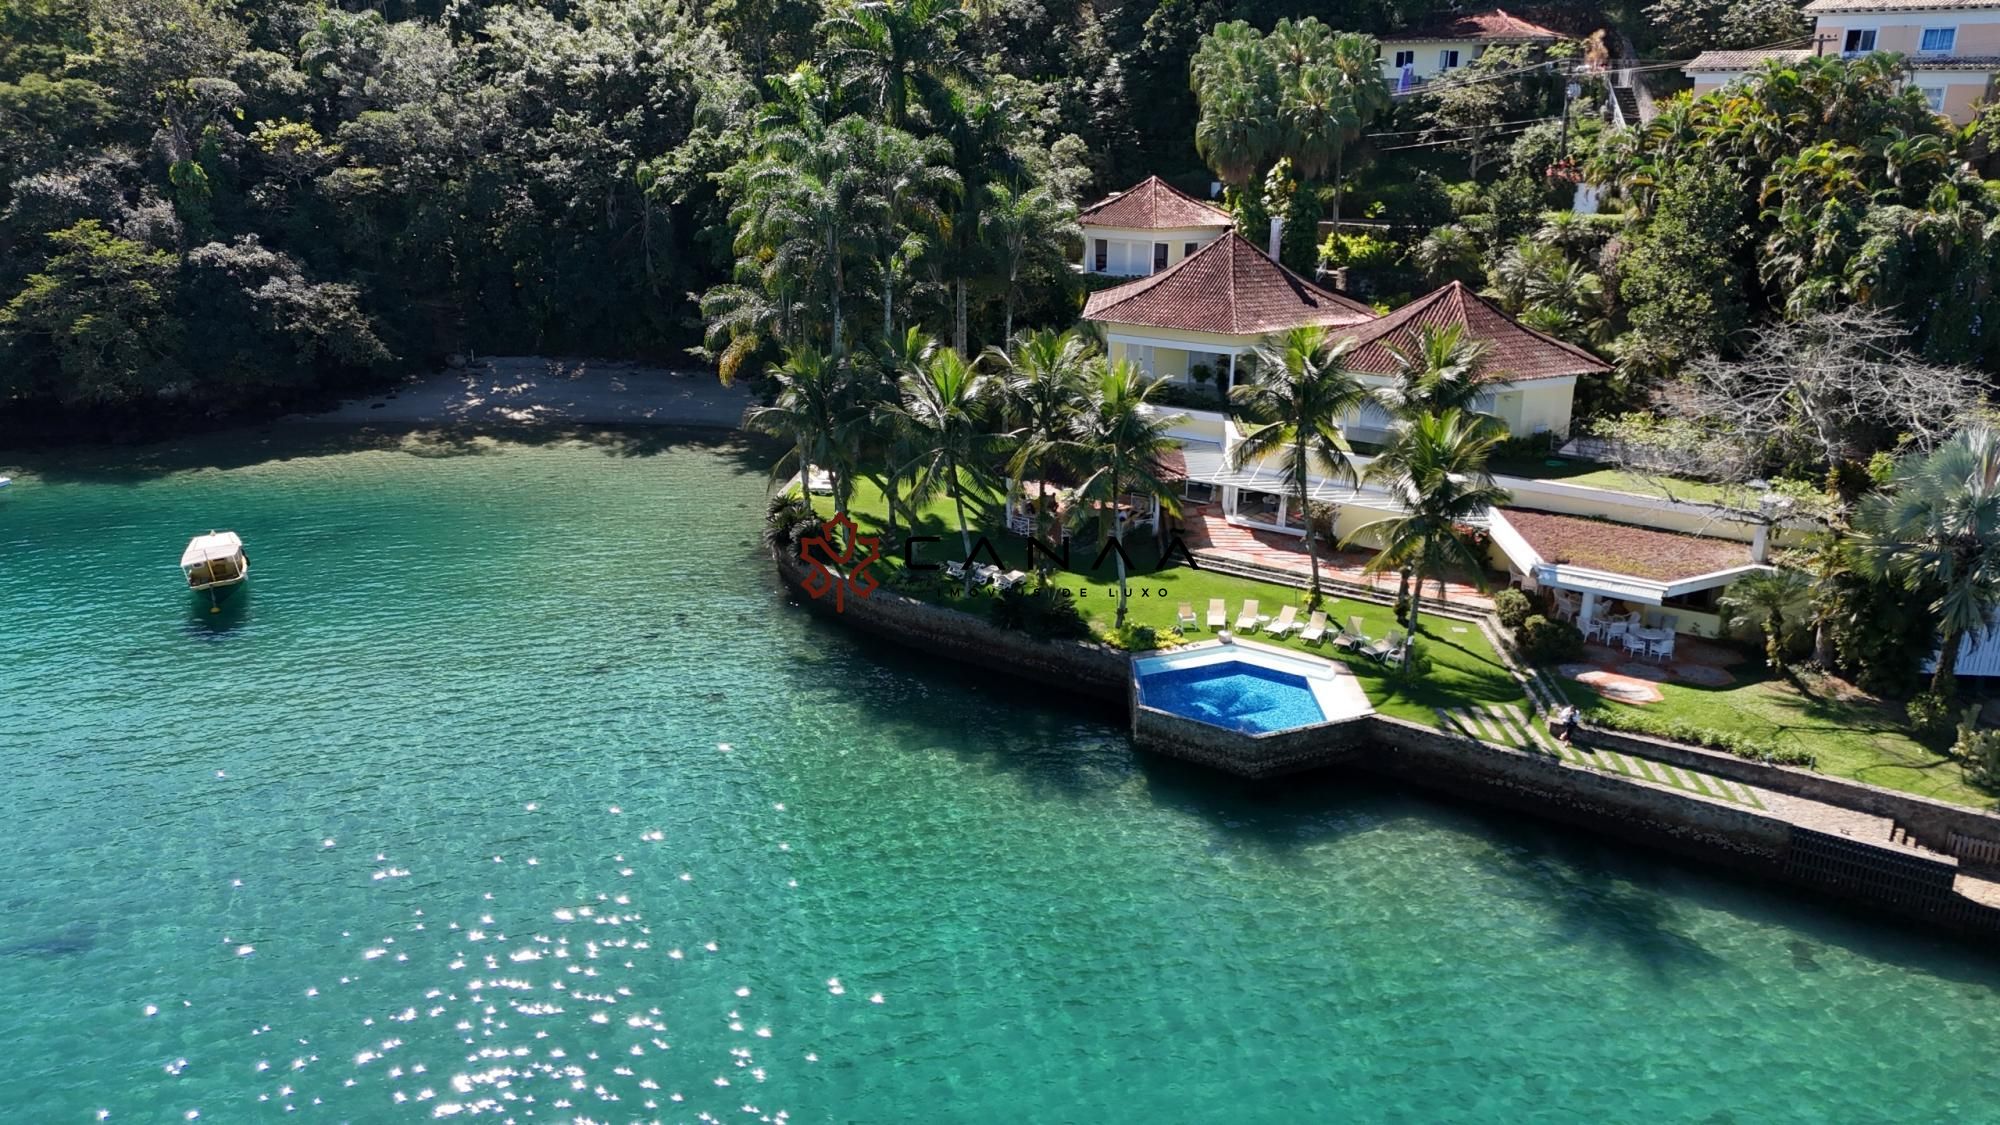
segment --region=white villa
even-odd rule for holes
[[[1565,38],[1558,32],[1522,19],[1497,8],[1445,18],[1380,37],[1382,74],[1395,93],[1406,93],[1425,82],[1444,76],[1470,63],[1493,45],[1532,45],[1546,48]]]
[[[1846,59],[1880,51],[1900,52],[1910,69],[1909,85],[1921,91],[1932,110],[1961,125],[1969,121],[1980,103],[1991,99],[1994,80],[2000,73],[2000,0],[1813,0],[1802,9],[1816,19],[1815,30],[1808,46],[1781,50],[1706,51],[1687,64],[1683,71],[1693,80],[1695,96],[1711,92],[1772,60],[1795,62],[1813,55],[1837,54]]]
[[[1194,390],[1193,368],[1206,366],[1216,389],[1235,385],[1248,352],[1292,327],[1314,324],[1358,341],[1347,360],[1370,385],[1387,386],[1396,370],[1392,347],[1413,344],[1424,329],[1452,326],[1487,345],[1488,387],[1476,404],[1516,435],[1568,433],[1578,381],[1608,375],[1611,367],[1585,350],[1527,328],[1456,281],[1388,313],[1303,279],[1230,230],[1144,276],[1089,295],[1082,317],[1102,334],[1110,359],[1127,361],[1172,385]],[[1525,588],[1553,590],[1571,614],[1587,620],[1617,601],[1648,624],[1711,637],[1723,630],[1714,597],[1734,579],[1762,569],[1768,531],[1712,506],[1553,480],[1498,476],[1513,502],[1488,514],[1489,564]],[[1215,410],[1172,408],[1185,419],[1172,430],[1182,450],[1169,475],[1182,478],[1184,500],[1230,525],[1285,536],[1305,536],[1306,522],[1272,457],[1235,467],[1232,455],[1243,433],[1219,407]],[[1342,538],[1403,509],[1397,497],[1374,487],[1313,478],[1308,496],[1338,505],[1334,533]],[[1390,437],[1388,415],[1370,404],[1343,421],[1343,431],[1364,450]],[[1142,192],[1192,201],[1153,180],[1091,209],[1095,213]]]
[[[1117,193],[1086,208],[1079,215],[1084,244],[1082,272],[1120,276],[1147,276],[1181,262],[1235,227],[1231,213],[1188,196],[1153,176],[1128,191]]]

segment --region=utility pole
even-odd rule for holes
[[[1564,98],[1559,148],[1559,159],[1567,159],[1567,136],[1570,124],[1570,110],[1572,101],[1580,89],[1574,79],[1575,60],[1573,56],[1568,61],[1565,73]]]

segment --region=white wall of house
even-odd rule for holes
[[[1194,251],[1220,237],[1228,229],[1223,227],[1174,228],[1157,230],[1111,227],[1086,224],[1082,227],[1084,247],[1080,265],[1083,272],[1122,276],[1147,276],[1154,272],[1164,255],[1163,268],[1177,263]]]
[[[1485,50],[1487,43],[1465,40],[1421,40],[1383,43],[1381,49],[1381,72],[1394,91],[1403,72],[1402,60],[1406,55],[1415,81],[1426,81],[1467,66]]]

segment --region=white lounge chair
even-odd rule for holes
[[[964,576],[964,566],[962,562],[954,561],[949,561],[944,564],[944,570],[948,577],[954,580],[962,580]]]
[[[830,472],[815,465],[808,465],[805,474],[805,481],[807,492],[817,494],[832,494],[834,490],[833,477]]]
[[[1404,632],[1399,629],[1392,629],[1383,640],[1365,644],[1360,648],[1363,654],[1385,663],[1392,657],[1400,658],[1406,642]]]
[[[1197,623],[1197,616],[1191,603],[1184,602],[1179,605],[1177,613],[1177,624],[1184,630],[1190,630],[1195,628]]]
[[[1222,598],[1211,598],[1209,604],[1206,619],[1206,626],[1213,631],[1221,629],[1227,626],[1226,600]]]
[[[994,582],[997,589],[1003,591],[1013,588],[1026,580],[1027,576],[1026,572],[1016,569],[1000,574]]]
[[[1282,638],[1294,630],[1300,627],[1296,619],[1297,607],[1292,605],[1286,605],[1281,610],[1278,616],[1270,625],[1267,630],[1271,635]]]
[[[1300,633],[1301,639],[1309,644],[1319,644],[1325,640],[1327,629],[1327,614],[1323,611],[1316,611],[1311,614],[1309,621]]]
[[[1236,619],[1235,628],[1238,633],[1254,633],[1258,627],[1259,607],[1258,599],[1247,599],[1244,603],[1243,610]]]

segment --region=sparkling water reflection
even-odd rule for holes
[[[0,500],[0,739],[13,770],[1,836],[13,861],[0,919],[1,1118],[9,1121],[348,1120],[1355,1120],[1738,1121],[1993,1120],[1999,971],[1969,952],[1549,830],[1344,778],[1250,790],[1132,755],[1116,722],[857,643],[783,604],[756,553],[762,466],[734,447],[655,439],[640,451],[619,440],[306,456],[233,468],[107,476],[74,464],[26,474]],[[173,561],[190,528],[235,526],[257,561],[248,595],[213,622],[177,588]]]

